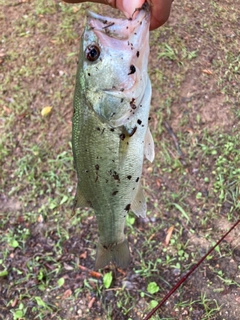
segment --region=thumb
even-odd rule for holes
[[[126,0],[116,0],[116,7],[125,14],[126,17],[128,18],[132,17],[133,14],[136,8],[140,8],[143,4],[146,1],[144,0],[130,0],[132,1]]]

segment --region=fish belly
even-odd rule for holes
[[[75,161],[78,177],[78,187],[75,204],[76,207],[83,206],[92,207],[96,214],[99,232],[99,243],[97,247],[97,253],[95,267],[102,268],[111,261],[122,267],[126,267],[129,261],[130,255],[127,241],[124,234],[124,230],[126,218],[128,212],[139,188],[142,169],[144,146],[144,137],[147,129],[143,128],[137,132],[133,136],[129,136],[125,128],[121,127],[114,128],[100,120],[93,111],[85,108],[73,121],[73,148]]]

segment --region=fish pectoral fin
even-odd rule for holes
[[[118,244],[113,245],[106,248],[100,243],[98,243],[97,248],[96,258],[95,265],[95,270],[103,268],[111,262],[115,263],[118,266],[122,268],[126,268],[128,266],[130,259],[130,253],[127,239],[124,240],[124,241]]]
[[[145,138],[144,151],[144,153],[147,159],[152,163],[155,157],[154,143],[152,135],[150,131],[149,127],[148,127]]]
[[[73,208],[76,209],[76,208],[85,207],[92,207],[90,201],[87,201],[83,195],[80,189],[79,185],[78,183],[77,188],[76,195],[75,195]]]
[[[144,218],[146,217],[146,213],[147,207],[144,195],[141,184],[139,182],[138,187],[138,189],[135,197],[133,201],[132,200],[131,208],[131,212],[132,210],[135,214],[135,215],[139,217],[140,215],[143,219]]]
[[[124,167],[125,160],[126,160],[129,153],[129,137],[127,131],[125,131],[121,134],[125,137],[124,138],[123,140],[120,140],[119,149],[119,165],[121,169]]]

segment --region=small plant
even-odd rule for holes
[[[147,292],[151,294],[154,294],[158,292],[159,290],[159,286],[155,283],[157,282],[150,282],[147,287]]]
[[[112,283],[113,278],[112,273],[113,272],[107,272],[109,273],[105,273],[103,277],[103,284],[106,289],[110,288],[110,287]]]

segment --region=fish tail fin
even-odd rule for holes
[[[124,240],[124,241],[120,243],[113,246],[108,247],[110,248],[105,248],[102,244],[98,243],[97,248],[96,258],[95,265],[95,269],[99,269],[103,268],[111,262],[115,263],[117,265],[122,268],[126,268],[129,263],[130,259],[130,253],[127,239]]]

